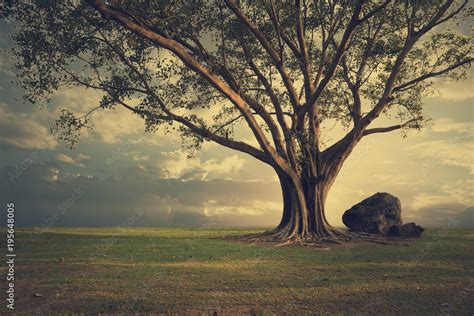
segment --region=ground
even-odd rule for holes
[[[275,247],[236,242],[221,237],[258,231],[257,230],[215,229],[110,228],[56,228],[47,230],[21,229],[16,232],[15,313],[19,315],[48,315],[68,312],[94,314],[101,312],[112,314],[139,314],[246,315],[364,314],[421,315],[471,315],[474,311],[474,230],[427,230],[422,238],[407,245],[367,245],[354,248],[340,247],[329,250],[291,246]],[[0,314],[6,314],[5,303],[3,298]],[[2,274],[6,275],[6,265],[2,264]]]

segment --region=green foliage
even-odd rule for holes
[[[77,118],[72,112],[66,109],[62,109],[59,118],[56,120],[50,130],[61,139],[64,140],[69,148],[73,148],[79,142],[81,134],[83,128],[92,127],[90,120],[86,117]]]
[[[6,1],[1,15],[15,26],[16,32],[13,38],[16,44],[11,52],[18,70],[18,80],[25,93],[25,98],[34,103],[47,102],[58,89],[80,86],[99,91],[104,95],[98,104],[100,109],[112,109],[117,106],[132,105],[144,119],[147,131],[153,131],[160,127],[180,131],[184,139],[193,136],[190,147],[197,147],[207,138],[186,127],[178,127],[159,101],[163,101],[168,109],[196,125],[225,138],[232,139],[236,128],[244,122],[237,110],[221,92],[164,49],[103,17],[85,2],[71,1]],[[112,1],[108,3],[152,31],[177,41],[199,62],[227,82],[236,82],[234,88],[260,105],[269,113],[276,112],[271,98],[260,79],[253,73],[249,63],[250,57],[270,83],[284,112],[293,112],[288,92],[274,63],[251,32],[229,9],[223,1]],[[409,27],[408,17],[415,32],[423,29],[444,1],[391,1],[354,30],[342,59],[318,101],[321,121],[329,120],[338,122],[347,128],[351,127],[354,110],[354,102],[350,87],[356,86],[360,90],[363,114],[369,112],[380,99],[386,82],[403,47]],[[337,50],[337,45],[351,17],[355,1],[321,1],[303,2],[304,39],[308,47],[309,67],[312,73],[325,75]],[[404,62],[394,86],[399,86],[425,75],[438,72],[472,57],[472,39],[449,29],[439,27],[419,40]],[[307,102],[303,89],[302,61],[283,40],[283,35],[296,42],[297,11],[292,3],[276,1],[272,8],[268,1],[245,1],[240,4],[242,9],[258,26],[260,31],[278,52],[296,89],[301,95],[301,104]],[[418,123],[407,127],[420,128],[426,119],[423,113],[422,97],[432,92],[433,85],[438,77],[454,80],[465,78],[469,63],[394,91],[390,103],[390,108],[396,108],[394,120],[416,119]],[[63,140],[75,143],[77,132],[87,124],[77,121],[71,112],[65,110],[52,130]],[[455,22],[473,17],[468,5],[462,12],[448,19],[446,23]],[[362,16],[380,7],[381,1],[366,1],[362,11]],[[447,16],[457,8],[454,4],[443,16]],[[268,127],[259,119],[262,129],[268,134]],[[250,56],[245,55],[244,45]]]

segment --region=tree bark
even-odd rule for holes
[[[304,178],[294,179],[280,172],[277,172],[280,180],[283,200],[283,212],[281,220],[278,226],[269,234],[277,239],[286,239],[296,241],[322,240],[341,234],[329,224],[326,218],[325,211],[325,203],[328,191],[332,182],[328,183],[324,178],[318,181],[311,179]]]

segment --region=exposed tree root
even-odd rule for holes
[[[307,232],[303,234],[299,234],[291,233],[287,230],[275,229],[275,230],[259,233],[228,237],[228,239],[252,243],[270,243],[275,245],[272,247],[280,247],[289,245],[306,246],[329,249],[328,247],[352,243],[373,243],[387,245],[402,245],[407,243],[411,239],[402,237],[392,237],[358,232],[344,231],[333,229],[321,234]]]

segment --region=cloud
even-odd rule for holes
[[[3,103],[0,103],[0,144],[23,149],[52,149],[56,147],[57,143],[53,137],[49,133],[46,127],[35,121],[35,115],[17,114],[11,112],[7,104]]]
[[[2,191],[8,192],[13,189],[18,185],[25,189],[25,192],[29,192],[32,188],[36,192],[36,185],[41,187],[48,183],[54,183],[58,181],[59,169],[57,164],[51,162],[47,163],[43,162],[37,163],[33,163],[29,164],[24,164],[13,166],[7,166],[0,169],[0,175],[4,177],[0,183]],[[9,194],[5,194],[6,197]]]
[[[207,216],[215,216],[244,215],[251,215],[249,216],[263,215],[270,211],[278,212],[283,206],[279,203],[271,201],[254,201],[250,207],[249,205],[239,206],[239,201],[230,199],[227,203],[222,204],[215,200],[209,200],[204,204],[203,213]]]
[[[38,163],[26,170],[24,175],[12,184],[6,180],[13,167],[0,168],[0,190],[5,193],[1,199],[7,198],[17,204],[19,226],[40,226],[47,222],[66,205],[66,210],[51,224],[55,226],[115,226],[122,223],[139,211],[141,215],[132,225],[136,226],[148,226],[241,227],[249,226],[268,227],[276,226],[280,218],[282,205],[279,183],[275,181],[217,179],[186,179],[165,177],[159,168],[152,166],[143,167],[133,166],[118,169],[123,181],[118,181],[111,177],[100,178],[89,175],[64,173],[63,168],[55,163]],[[401,197],[403,208],[402,215],[405,222],[413,221],[426,227],[453,225],[453,227],[474,227],[472,218],[474,201],[468,192],[473,182],[454,183],[450,188],[439,188],[444,193],[436,192],[430,194],[421,192],[412,199]],[[364,190],[355,189],[347,194],[356,195],[361,199],[367,196]],[[74,197],[78,191],[82,193],[78,199]],[[468,194],[463,200],[459,197]],[[465,191],[459,190],[465,186]],[[24,192],[28,192],[27,199]]]
[[[454,144],[449,141],[434,141],[429,143],[419,146],[420,151],[419,156],[426,159],[433,164],[439,163],[452,166],[456,166],[464,168],[474,175],[474,143],[469,143],[460,145]]]
[[[440,98],[446,101],[454,101],[458,102],[474,98],[474,91],[472,88],[473,84],[473,80],[472,69],[471,71],[470,78],[464,82],[442,81],[437,82],[434,88],[438,91],[433,95],[428,98]]]
[[[245,163],[245,160],[234,154],[234,155],[226,157],[219,161],[213,158],[209,159],[203,161],[200,157],[189,158],[185,151],[179,150],[168,152],[164,152],[161,154],[164,159],[160,161],[160,165],[166,173],[168,177],[172,178],[195,179],[206,179],[224,177],[228,177],[234,175],[241,170]]]
[[[0,57],[0,75],[2,75],[8,78],[14,78],[16,74],[12,71],[11,62],[6,54],[1,54]],[[0,38],[9,37],[4,32],[0,32],[1,35]],[[1,40],[0,42],[0,46],[2,44]]]
[[[100,179],[96,177],[77,174],[66,174],[54,163],[33,164],[23,176],[13,183],[7,182],[8,174],[15,168],[5,167],[0,169],[0,190],[6,193],[1,199],[7,198],[17,204],[17,221],[19,226],[41,226],[64,206],[68,205],[67,210],[53,222],[54,226],[117,226],[135,213],[139,209],[143,215],[133,224],[137,226],[249,226],[269,226],[276,225],[281,214],[281,202],[275,199],[275,193],[278,194],[279,187],[277,183],[260,181],[239,181],[222,179],[196,180],[185,180],[177,178],[164,178],[148,169],[136,167],[123,168],[119,170],[124,181],[117,181],[110,177]],[[80,198],[74,198],[74,194],[78,191],[82,192]],[[24,192],[29,192],[26,200]]]
[[[99,109],[93,112],[89,117],[93,126],[92,130],[85,131],[83,138],[95,138],[104,143],[109,144],[116,144],[121,142],[133,135],[135,137],[144,133],[144,120],[125,109],[118,107],[115,109]],[[102,94],[95,90],[78,87],[72,89],[60,90],[51,101],[56,105],[56,116],[59,116],[59,108],[66,108],[74,112],[79,116],[83,115],[99,104]]]
[[[115,110],[102,110],[95,115],[92,120],[94,122],[99,122],[99,124],[94,124],[94,127],[92,131],[92,135],[98,136],[103,143],[110,144],[115,144],[119,143],[131,135],[142,134],[145,130],[143,118],[142,119],[128,111],[121,109]]]
[[[469,135],[474,135],[474,122],[459,122],[455,121],[451,118],[441,118],[436,120],[430,129],[432,132],[443,133],[447,133],[451,132],[464,134]]]
[[[436,208],[437,205],[447,204],[454,205],[460,204],[466,207],[474,204],[474,197],[472,194],[472,189],[474,186],[474,180],[470,177],[465,179],[460,179],[453,181],[449,184],[437,185],[431,190],[425,189],[418,193],[412,192],[412,196],[406,201],[407,209],[418,210],[423,209],[427,209],[431,207]]]
[[[67,155],[63,154],[57,154],[56,156],[56,160],[69,164],[77,166],[84,168],[85,166],[81,163],[80,163],[76,160],[73,158]]]
[[[90,160],[91,158],[90,156],[82,154],[83,153],[79,153],[76,159],[78,161]]]
[[[457,203],[441,203],[439,204],[434,204],[424,208],[419,209],[415,212],[409,212],[407,216],[403,217],[405,222],[415,222],[428,227],[464,228],[470,228],[474,227],[474,206],[467,206]]]
[[[415,153],[418,157],[426,160],[424,167],[429,169],[433,169],[434,165],[439,164],[461,167],[467,169],[472,175],[474,172],[474,144],[472,141],[474,134],[474,125],[471,123],[464,123],[454,122],[448,119],[440,120],[441,124],[433,130],[436,131],[445,132],[449,137],[427,141],[412,146],[408,149]]]

